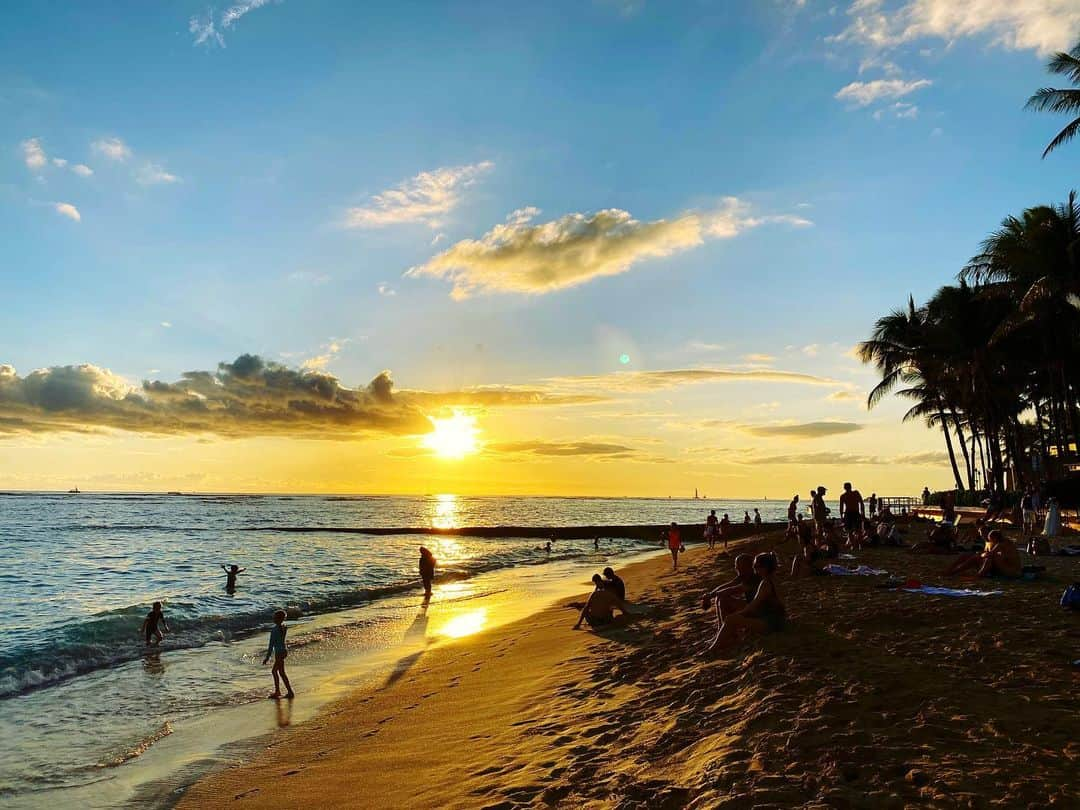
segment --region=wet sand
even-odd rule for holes
[[[1057,603],[1064,586],[1080,577],[1080,560],[1040,557],[1049,570],[1039,582],[993,582],[1005,594],[983,599],[952,599],[878,589],[879,579],[828,577],[779,580],[790,621],[786,631],[747,643],[723,658],[700,655],[714,630],[713,618],[700,609],[701,590],[730,577],[731,558],[695,547],[673,575],[666,557],[638,563],[625,569],[630,600],[650,606],[650,616],[602,634],[571,630],[577,611],[565,599],[525,620],[410,656],[379,686],[355,692],[330,706],[312,721],[278,732],[253,760],[212,775],[190,789],[179,805],[186,808],[387,807],[513,808],[526,806],[647,808],[782,807],[1075,807],[1080,803],[1080,671],[1069,663],[1080,656],[1080,622]],[[947,559],[884,549],[860,552],[857,561],[930,584],[956,584],[939,576]],[[747,541],[748,548],[777,548],[787,565],[795,549],[774,534]]]

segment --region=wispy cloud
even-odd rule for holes
[[[780,438],[809,439],[820,438],[851,433],[863,429],[861,424],[846,422],[830,422],[822,421],[797,424],[755,425],[751,424],[738,426],[741,431],[754,436],[764,438]]]
[[[21,142],[20,147],[25,165],[33,171],[41,170],[49,161],[39,138],[30,138]]]
[[[755,364],[772,364],[777,359],[773,355],[761,353],[752,353],[744,356],[743,358],[745,362]]]
[[[392,286],[385,282],[377,284],[377,291],[379,295],[386,297],[392,297],[397,295],[397,291]]]
[[[829,401],[851,403],[861,403],[865,402],[866,396],[864,393],[851,390],[840,390],[831,393],[825,398]]]
[[[181,178],[176,175],[171,173],[159,164],[151,163],[145,163],[136,174],[136,181],[142,185],[152,185],[171,184],[181,182]]]
[[[1080,36],[1080,5],[1073,0],[915,0],[897,5],[887,5],[881,0],[856,0],[849,8],[850,23],[842,32],[829,39],[839,42],[851,42],[874,50],[886,50],[920,39],[933,38],[951,41],[968,37],[987,37],[991,44],[1014,50],[1033,50],[1041,54],[1067,50]]]
[[[242,0],[230,6],[215,20],[215,9],[209,9],[202,15],[192,16],[189,20],[189,31],[193,36],[195,45],[226,47],[224,32],[234,28],[241,18],[250,12],[269,4],[272,0]]]
[[[546,382],[556,390],[590,390],[594,389],[611,393],[631,393],[656,391],[697,384],[743,382],[792,384],[833,387],[845,387],[845,383],[832,379],[803,373],[769,369],[747,369],[696,368],[644,371],[622,371],[599,375],[580,375],[552,378]]]
[[[85,164],[76,164],[71,167],[71,171],[82,177],[89,177],[93,174],[93,170]]]
[[[553,457],[588,457],[612,459],[626,459],[636,457],[640,452],[635,448],[622,444],[592,441],[558,441],[531,440],[525,441],[494,443],[488,445],[486,449],[501,454],[520,454]]]
[[[932,85],[932,81],[925,79],[878,79],[868,82],[856,81],[850,83],[838,91],[834,96],[839,100],[849,102],[856,107],[864,107],[881,100],[897,99],[908,95],[921,89]]]
[[[423,172],[393,188],[374,195],[368,205],[346,209],[343,225],[347,228],[377,228],[410,223],[419,223],[435,228],[441,225],[444,217],[460,204],[462,190],[470,186],[481,176],[494,168],[494,163],[489,160],[474,164],[454,167],[445,167]]]
[[[746,203],[729,196],[716,211],[706,213],[690,212],[674,218],[644,222],[634,219],[628,211],[610,208],[591,214],[574,213],[543,223],[532,222],[541,213],[535,208],[519,209],[478,239],[461,240],[423,264],[410,269],[405,275],[445,278],[453,283],[451,296],[458,301],[482,293],[544,294],[576,286],[600,277],[623,274],[640,262],[675,254],[701,245],[707,239],[731,238],[748,229],[773,222],[805,227],[813,223],[804,218],[790,215],[752,216]]]
[[[120,138],[113,137],[94,141],[91,146],[94,152],[114,161],[121,162],[125,161],[132,155],[132,151],[128,145]]]
[[[68,162],[65,158],[55,157],[51,159],[53,165],[59,168],[63,168],[67,166]]]
[[[53,205],[54,210],[59,214],[76,222],[81,222],[81,215],[78,209],[72,204],[64,202],[58,202]]]
[[[328,343],[324,344],[320,347],[321,353],[306,359],[302,363],[302,368],[310,370],[324,370],[329,364],[340,352],[345,344],[350,341],[347,340],[330,339]]]

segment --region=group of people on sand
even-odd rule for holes
[[[593,574],[592,579],[594,589],[583,606],[573,629],[578,629],[584,621],[592,627],[599,627],[611,624],[615,620],[614,611],[618,610],[625,615],[632,615],[633,609],[626,601],[626,587],[624,582],[611,567],[605,567],[602,574]]]

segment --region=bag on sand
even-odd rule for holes
[[[1074,583],[1066,588],[1062,595],[1060,602],[1060,606],[1076,610],[1080,610],[1080,583]]]

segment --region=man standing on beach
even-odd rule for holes
[[[843,487],[844,491],[840,498],[840,512],[845,531],[850,545],[855,546],[857,536],[861,532],[862,524],[865,518],[865,505],[860,492],[853,489],[851,482],[844,482]]]
[[[868,502],[869,508],[870,518],[872,519],[876,516],[878,504],[878,500],[875,491],[870,497]]]
[[[824,537],[828,511],[824,498],[828,488],[819,485],[816,490],[811,492],[812,498],[812,504],[811,508],[817,534],[820,537]]]

